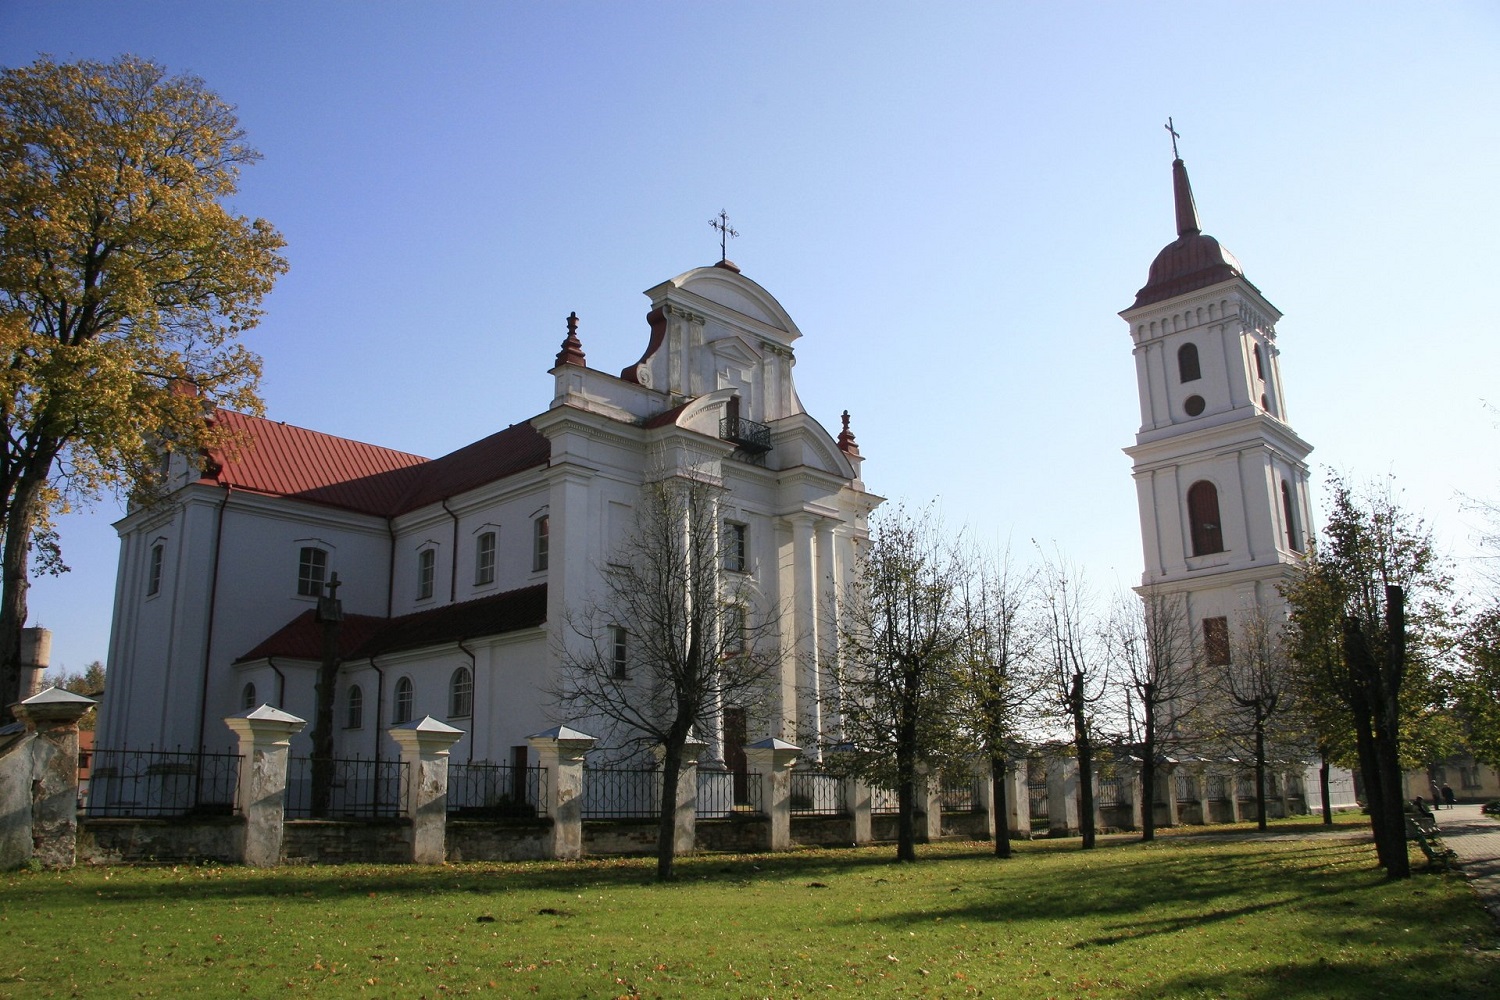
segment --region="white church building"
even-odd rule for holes
[[[597,590],[601,569],[632,526],[632,506],[652,470],[690,465],[722,486],[717,514],[723,524],[722,572],[745,579],[776,613],[786,615],[782,673],[753,713],[726,708],[709,733],[707,758],[723,759],[747,743],[773,736],[814,748],[823,673],[807,654],[834,647],[828,624],[877,498],[864,490],[859,449],[847,423],[836,437],[802,408],[794,383],[796,324],[773,297],[727,260],[681,274],[650,289],[649,340],[640,359],[615,375],[588,365],[574,315],[555,361],[551,402],[538,414],[435,460],[233,412],[213,415],[239,442],[203,464],[172,455],[169,498],[117,522],[121,545],[100,746],[221,749],[230,739],[222,718],[263,703],[314,720],[315,682],[326,641],[315,607],[336,572],[344,617],[338,636],[335,755],[392,758],[389,726],[430,715],[466,732],[452,759],[509,763],[525,752],[526,736],[570,720],[556,718],[549,693],[557,688],[560,625]],[[306,731],[292,745],[298,755],[311,749]],[[757,717],[770,731],[743,731]]]

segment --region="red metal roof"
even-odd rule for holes
[[[539,626],[546,622],[546,584],[540,584],[474,600],[387,619],[375,616],[346,615],[340,627],[339,656],[341,660],[365,660],[381,654],[471,640]],[[322,660],[323,628],[309,608],[236,661],[245,662],[277,657],[307,660]]]
[[[213,463],[205,473],[204,480],[267,495],[290,497],[371,514],[388,515],[410,490],[414,470],[429,461],[422,457],[228,410],[218,410],[213,417],[215,425],[230,432],[236,438],[230,446],[211,455]]]
[[[214,424],[235,434],[235,444],[212,455],[212,463],[202,480],[267,495],[292,498],[389,518],[544,463],[550,458],[550,443],[528,423],[517,424],[435,460],[227,410],[215,413]]]

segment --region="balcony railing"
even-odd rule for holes
[[[740,417],[725,417],[720,419],[720,438],[734,443],[742,450],[750,454],[760,455],[772,449],[771,431],[768,425]]]

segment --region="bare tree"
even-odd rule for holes
[[[1023,713],[1047,678],[1033,668],[1042,635],[1037,614],[1035,575],[1015,569],[1008,551],[997,559],[975,554],[968,560],[973,569],[960,580],[966,639],[962,657],[963,676],[969,725],[991,768],[992,808],[996,820],[995,855],[1002,858],[1010,857],[1006,772],[1017,755]]]
[[[966,748],[958,667],[966,649],[968,624],[962,609],[962,589],[966,568],[962,547],[945,537],[930,510],[915,518],[899,506],[876,517],[846,600],[840,625],[841,657],[835,669],[847,753],[837,755],[849,771],[897,789],[899,808],[897,860],[915,861],[915,790],[920,764],[938,767],[961,758]]]
[[[1115,672],[1126,689],[1126,742],[1139,757],[1142,807],[1142,841],[1154,840],[1157,772],[1168,758],[1185,750],[1194,740],[1192,722],[1204,703],[1196,672],[1199,662],[1187,613],[1185,595],[1149,590],[1138,597],[1133,594],[1121,597],[1107,626],[1109,654],[1118,667]]]
[[[1083,850],[1092,849],[1096,844],[1093,779],[1098,709],[1108,689],[1107,661],[1101,648],[1097,615],[1090,606],[1087,590],[1077,569],[1059,557],[1044,560],[1041,583],[1045,608],[1043,626],[1043,655],[1048,672],[1053,714],[1070,728],[1079,770],[1079,819]]]
[[[1296,705],[1295,682],[1284,640],[1282,625],[1263,609],[1256,608],[1240,616],[1229,663],[1221,667],[1216,679],[1224,695],[1225,735],[1249,753],[1254,762],[1255,796],[1258,808],[1258,830],[1267,830],[1266,773],[1274,746],[1290,743],[1280,726],[1292,717]]]
[[[686,745],[694,730],[715,731],[727,706],[763,711],[770,699],[766,683],[780,662],[779,613],[763,605],[747,577],[720,572],[718,499],[722,489],[707,476],[690,473],[665,476],[641,487],[634,529],[600,570],[601,587],[585,607],[570,616],[565,640],[557,648],[564,675],[557,695],[560,707],[573,718],[601,720],[611,728],[617,748],[660,746],[662,755],[661,805],[657,852],[657,878],[671,879],[674,859],[675,805]]]

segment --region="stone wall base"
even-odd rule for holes
[[[207,817],[137,818],[83,818],[79,820],[77,840],[77,859],[80,864],[122,864],[211,860],[226,863],[238,863],[244,856],[245,821],[241,815]]]

